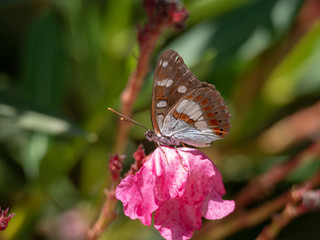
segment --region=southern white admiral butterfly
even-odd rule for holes
[[[214,85],[199,81],[188,68],[179,54],[172,50],[168,49],[162,53],[157,63],[154,75],[151,110],[151,117],[154,130],[146,130],[145,135],[148,140],[156,142],[161,145],[171,145],[176,146],[182,143],[198,147],[208,147],[213,141],[224,138],[231,128],[230,119],[230,114],[226,105],[220,94],[216,89]],[[140,124],[109,108],[111,110],[122,116],[122,119],[136,124],[140,126]]]

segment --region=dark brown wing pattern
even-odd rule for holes
[[[200,107],[202,114],[194,121],[193,125],[197,128],[197,122],[205,121],[207,124],[207,128],[211,129],[219,138],[225,137],[228,133],[231,127],[230,118],[231,117],[228,108],[220,94],[216,89],[214,85],[205,82],[201,82],[201,86],[194,91],[186,94],[180,101],[180,102],[184,99],[193,101],[197,103]],[[179,106],[179,102],[175,105]],[[180,119],[181,115],[176,119]],[[201,130],[201,128],[198,129]]]
[[[187,123],[192,127],[207,134],[209,129],[217,136],[215,140],[224,137],[229,131],[231,126],[230,121],[230,115],[227,107],[223,99],[220,94],[213,85],[199,81],[188,68],[179,54],[172,50],[166,50],[161,54],[156,67],[154,78],[151,112],[152,110],[152,122],[156,135],[162,135],[161,130],[164,119],[168,114],[173,116],[175,119],[183,121]],[[190,108],[190,104],[197,107],[198,111]]]

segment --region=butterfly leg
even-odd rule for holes
[[[180,144],[184,147],[186,147],[183,142],[180,142]]]
[[[163,153],[166,159],[167,164],[169,165],[169,163],[166,155],[164,151],[161,147],[162,146],[158,143],[154,142],[157,147],[158,144],[158,146]]]
[[[180,160],[181,165],[184,169],[185,170],[188,172],[190,172],[188,170],[183,164],[182,158],[179,152],[177,147],[175,146],[174,145],[175,150],[176,150]]]

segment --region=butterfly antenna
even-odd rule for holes
[[[143,128],[147,130],[149,129],[147,128],[141,124],[134,120],[120,113],[109,107],[108,106],[108,110],[109,110],[119,115],[120,116],[121,116],[120,120],[130,123],[134,124]]]

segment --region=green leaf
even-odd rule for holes
[[[319,66],[320,54],[320,21],[319,21],[313,25],[313,26],[298,43],[293,49],[276,68],[271,75],[265,88],[263,93],[265,98],[272,103],[278,105],[282,105],[292,101],[299,94],[320,90],[319,74],[320,74]]]
[[[26,130],[33,131],[50,135],[65,135],[85,137],[89,137],[87,133],[74,123],[69,120],[65,117],[55,111],[51,110],[32,101],[27,100],[18,97],[9,93],[2,91],[0,94],[0,120],[7,123],[13,128],[18,128],[22,130]]]
[[[45,105],[57,108],[61,103],[65,80],[65,57],[63,51],[62,40],[55,16],[50,12],[44,14],[37,19],[28,34],[23,58],[22,83],[22,91],[30,98]]]

